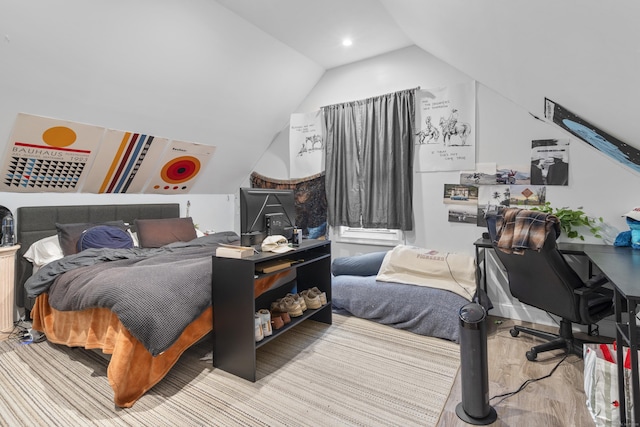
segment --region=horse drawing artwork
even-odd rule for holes
[[[447,120],[442,116],[439,123],[442,130],[443,139],[443,143],[447,146],[447,140],[450,144],[451,140],[451,137],[455,135],[461,140],[462,145],[466,145],[466,140],[471,132],[471,128],[469,124],[462,122],[453,121]]]
[[[424,129],[417,133],[419,144],[423,144],[432,142],[437,142],[439,138],[439,131],[434,127],[429,127],[431,128]]]
[[[426,127],[415,134],[418,136],[419,144],[430,143],[432,140],[434,143],[438,141],[440,135],[436,127],[431,124],[431,116],[426,116],[425,121]]]
[[[324,150],[324,143],[320,135],[313,135],[311,136],[305,137],[305,141],[303,142],[301,147],[296,156],[301,156],[307,152],[312,152],[318,150]]]

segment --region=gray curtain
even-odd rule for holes
[[[323,107],[325,134],[326,188],[328,207],[328,223],[333,226],[343,226],[413,230],[412,207],[415,89],[411,89],[364,100]]]

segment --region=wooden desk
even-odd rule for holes
[[[589,276],[592,276],[594,264],[601,271],[613,286],[614,290],[616,329],[616,342],[625,344],[617,346],[618,385],[619,396],[621,425],[626,425],[626,415],[624,369],[624,345],[628,346],[631,350],[631,373],[632,393],[634,397],[634,415],[636,420],[640,420],[640,387],[638,357],[639,341],[636,314],[637,307],[640,303],[640,250],[635,250],[629,247],[616,247],[609,245],[558,242],[558,248],[562,254],[584,256],[588,257],[589,267]],[[482,251],[483,265],[483,284],[486,292],[487,288],[486,277],[486,250],[492,248],[490,240],[481,238],[474,242],[476,249],[476,261],[478,265]],[[627,304],[628,322],[624,323],[621,316],[624,311],[623,299]]]

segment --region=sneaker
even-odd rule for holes
[[[300,293],[305,301],[308,308],[315,309],[321,308],[322,306],[321,300],[319,295],[314,291],[309,289],[305,290]]]
[[[327,301],[326,292],[323,292],[318,289],[320,288],[314,287],[310,289],[315,292],[319,295],[321,302],[322,306],[323,305],[327,304]]]
[[[262,326],[262,322],[259,316],[256,313],[255,318],[255,341],[258,342],[263,340],[264,336]]]
[[[289,296],[293,298],[300,306],[303,312],[307,310],[307,307],[305,299],[298,294],[294,294],[288,293],[287,296]]]
[[[285,296],[284,298],[276,300],[271,307],[272,311],[277,310],[277,311],[286,312],[292,317],[300,317],[303,313],[299,303],[289,296]]]
[[[261,323],[264,337],[270,336],[274,333],[273,332],[271,324],[271,315],[269,311],[265,309],[262,309],[257,312],[257,315],[261,318]]]

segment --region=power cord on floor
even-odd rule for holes
[[[532,383],[551,377],[552,375],[560,365],[563,362],[567,359],[568,355],[565,355],[552,369],[548,374],[542,377],[531,379],[526,380],[517,390],[493,396],[489,399],[490,401],[494,399],[502,397],[502,399],[498,401],[495,405],[500,404],[501,402],[523,390],[526,386]]]
[[[43,342],[46,338],[45,334],[42,333],[33,329],[32,328],[31,322],[27,321],[21,319],[15,322],[11,331],[8,331],[2,334],[6,339],[17,340],[21,344],[25,344],[38,343]]]
[[[14,322],[12,329],[2,333],[5,338],[12,339],[17,338],[21,340],[26,331],[28,331],[28,326],[25,325],[23,321],[19,320]]]

